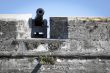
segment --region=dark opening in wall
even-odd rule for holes
[[[66,17],[50,17],[50,38],[55,39],[67,39],[68,37],[68,18]]]

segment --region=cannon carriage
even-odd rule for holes
[[[45,12],[44,11],[42,8],[38,8],[36,12],[36,16],[35,19],[32,20],[32,28],[31,37],[34,38],[47,38],[47,20],[42,18],[44,17],[43,16]]]

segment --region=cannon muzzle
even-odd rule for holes
[[[42,8],[38,8],[40,9],[37,9],[36,13],[35,22],[35,26],[43,26],[43,20],[44,10]]]
[[[44,14],[44,10],[42,8],[38,8],[40,9],[37,9],[36,14],[37,12],[37,16],[43,16]]]

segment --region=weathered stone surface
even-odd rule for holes
[[[51,30],[50,34],[50,38],[52,38],[59,39],[57,38],[62,39],[67,39],[68,37],[68,18],[66,17],[54,17],[52,18],[51,16],[50,21],[50,32]]]
[[[64,39],[68,39],[72,38],[72,39],[76,38],[84,40],[86,39],[93,40],[102,40],[106,41],[104,40],[109,40],[109,35],[110,29],[109,31],[110,26],[110,22],[109,18],[103,18],[99,17],[101,18],[95,17],[96,18],[91,18],[83,17],[85,18],[79,17],[51,17],[50,20],[50,32],[51,30],[50,34],[50,38],[52,38],[59,39],[57,38]]]
[[[32,22],[31,19],[32,15],[30,14],[0,14],[0,38],[8,40],[10,38],[22,39],[31,38],[31,26]]]
[[[50,35],[52,39],[37,39],[33,38],[35,39],[30,38],[31,36],[30,32],[31,30],[31,21],[30,16],[26,15],[12,15],[8,17],[7,15],[0,15],[0,63],[0,73],[110,73],[110,51],[109,47],[110,43],[109,37],[110,39],[110,29],[109,31],[110,25],[110,19],[108,18],[89,18],[85,17],[85,18],[78,17],[72,18],[74,17],[51,17],[50,20]],[[39,59],[43,57],[41,56],[51,57],[56,59],[52,59],[48,58],[52,64],[48,63],[44,63],[43,65],[38,63]],[[48,59],[42,58],[44,59],[41,63],[48,61],[46,60]],[[54,62],[51,61],[55,60],[54,61]]]
[[[19,15],[13,14],[9,14],[11,15],[5,14],[0,14],[0,51],[12,51],[17,49],[16,43],[17,44],[15,41],[17,39],[23,39],[30,38],[31,37],[31,33],[30,24],[32,24],[28,22],[32,22],[30,21],[31,15],[29,14],[23,14],[25,15],[21,14],[17,14]]]
[[[61,62],[58,62],[54,65],[43,65],[42,68],[44,70],[41,70],[45,72],[46,71],[54,71],[52,72],[56,71],[66,71],[63,73],[109,73],[110,71],[110,61],[108,60],[95,59],[89,60],[85,60],[71,59],[67,60],[65,59],[61,59]],[[54,72],[56,73],[58,72]]]
[[[59,40],[55,39],[26,39],[28,40],[24,39],[26,40],[20,39],[22,40],[18,39],[20,40],[14,40],[7,42],[3,41],[8,45],[0,45],[0,46],[4,46],[3,47],[3,48],[1,47],[0,50],[0,56],[4,55],[5,56],[20,56],[22,55],[27,56],[31,55],[32,56],[44,55],[59,56],[75,56],[77,55],[82,56],[86,56],[88,55],[93,56],[97,55],[95,56],[104,55],[110,55],[110,48],[109,50],[110,41],[96,41],[88,40],[72,39],[64,39],[60,40],[59,38]]]
[[[81,59],[83,60],[75,59],[59,59],[60,61],[57,60],[55,64],[56,65],[42,65],[38,67],[38,61],[34,58],[25,58],[21,59],[0,59],[0,67],[1,65],[0,71],[4,73],[13,73],[11,72],[16,73],[14,72],[18,73],[22,72],[24,73],[28,72],[26,73],[109,73],[110,71],[110,60],[100,59],[85,60]]]
[[[38,66],[38,62],[36,58],[21,58],[9,59],[3,58],[5,59],[0,59],[0,66],[1,68],[0,69],[1,73],[31,73],[34,69],[36,66],[37,64]],[[37,73],[36,71],[35,73]]]
[[[16,20],[13,19],[13,21],[8,19],[7,20],[1,19],[1,23],[0,25],[1,27],[0,32],[1,30],[0,51],[2,56],[4,54],[9,55],[7,54],[16,55],[34,55],[38,55],[33,53],[40,52],[46,52],[47,56],[49,53],[53,53],[50,55],[73,55],[77,54],[78,55],[82,54],[87,55],[85,54],[92,55],[101,55],[99,54],[105,55],[109,55],[110,53],[109,47],[110,43],[109,38],[109,27],[110,27],[109,23],[110,23],[108,20],[104,21],[103,22],[104,18],[101,19],[102,22],[94,20],[92,19],[94,18],[73,18],[61,17],[57,17],[55,18],[51,18],[50,25],[51,25],[51,33],[54,33],[53,37],[54,36],[56,37],[61,35],[61,37],[65,36],[66,34],[65,33],[67,33],[68,33],[66,37],[65,37],[62,39],[50,39],[52,40],[46,39],[25,39],[24,41],[24,38],[29,38],[24,32],[22,36],[20,35],[22,31],[25,32],[29,32],[24,28],[28,29],[26,25],[28,24],[27,20],[26,21]],[[56,32],[60,31],[61,29],[61,34]],[[67,37],[68,36],[69,39],[63,39]],[[52,29],[52,28],[56,27],[54,28],[56,29]],[[102,36],[99,34],[103,34]],[[28,21],[29,19],[27,17]],[[93,31],[91,30],[92,28],[93,30]],[[40,49],[41,47],[42,49],[42,50]],[[59,26],[62,25],[64,26]],[[20,39],[22,40],[17,40]],[[58,25],[58,29],[57,27]],[[57,31],[54,31],[55,30]],[[79,32],[76,32],[77,31]],[[92,32],[89,32],[90,31]],[[57,34],[59,35],[56,35]],[[70,37],[72,38],[69,38]]]
[[[12,40],[15,40],[17,35],[16,32],[16,22],[14,21],[6,21],[0,20],[0,34],[1,32],[0,39],[0,50],[5,50],[3,51],[8,50],[12,50],[15,48],[13,46],[15,46],[14,44],[12,47],[11,43],[9,43],[14,41]],[[9,48],[11,49],[8,49]]]

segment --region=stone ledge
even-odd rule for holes
[[[61,72],[66,73],[82,73],[80,72],[89,73],[107,73],[105,72],[109,73],[110,71],[110,60],[100,59],[83,60],[79,59],[61,59],[61,60],[59,63],[58,59],[54,65],[41,65],[39,68],[38,65],[37,60],[34,58],[24,58],[22,59],[0,59],[0,68],[1,66],[0,70],[2,73],[6,73],[9,72],[7,73],[11,72],[12,73],[12,72],[21,73],[19,72],[27,73],[25,72],[29,73],[33,73],[37,72],[42,73],[63,73]]]
[[[109,44],[110,46],[110,41],[93,41],[83,40],[83,41],[79,39],[78,40],[76,39],[26,39],[28,40],[24,39],[18,39],[20,40],[15,40],[4,43],[6,44],[1,43],[0,46],[1,46],[0,51],[0,55],[3,56],[3,55],[6,56],[30,56],[28,55],[33,56],[43,55],[60,56],[77,56],[75,55],[80,56],[89,56],[87,55],[94,56],[104,56],[104,55],[108,56],[110,55]]]

